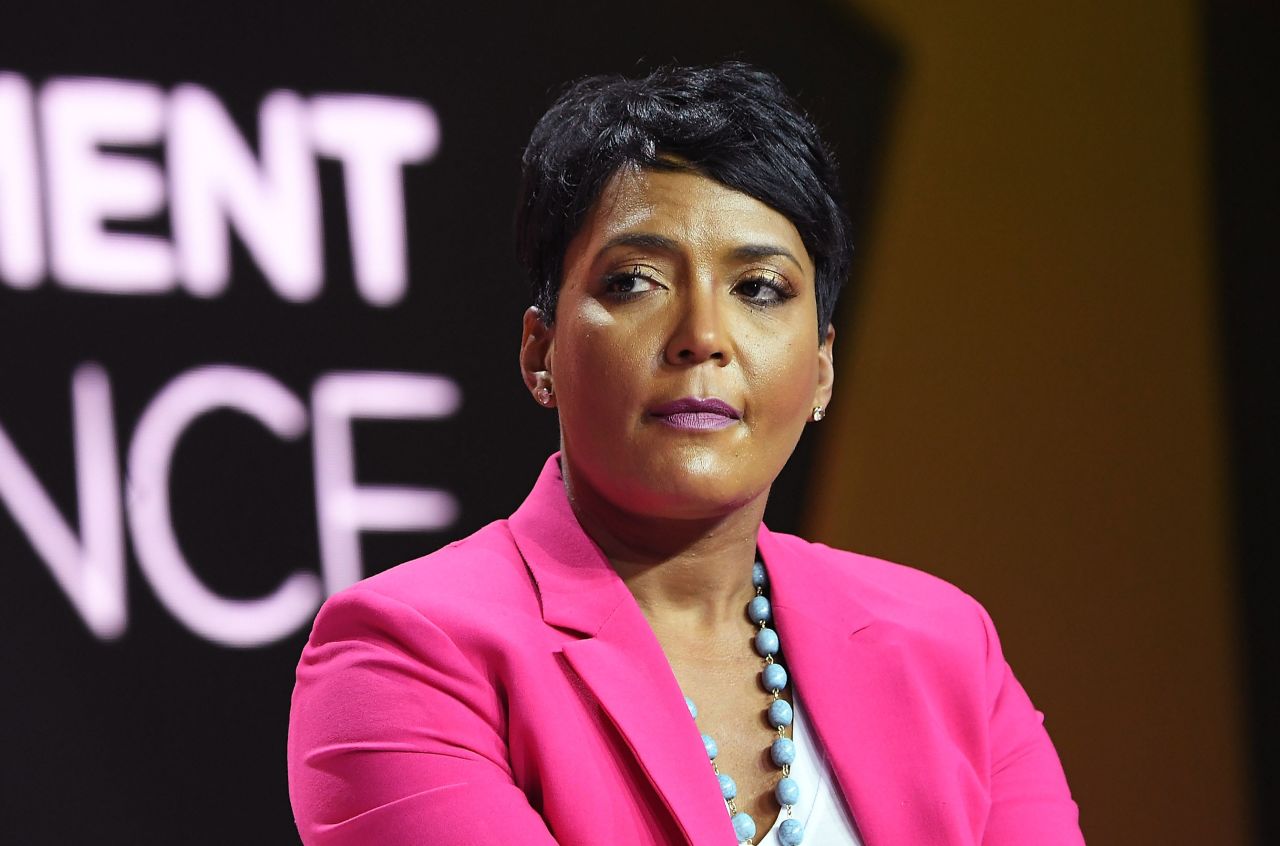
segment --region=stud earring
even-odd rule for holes
[[[542,384],[537,387],[535,391],[535,396],[538,402],[543,405],[549,407],[553,400],[553,390],[549,385]]]
[[[812,422],[820,422],[826,415],[825,410],[820,406],[815,406],[812,411],[811,416]]]

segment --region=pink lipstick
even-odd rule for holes
[[[737,422],[741,416],[739,411],[721,400],[712,398],[704,399],[687,397],[659,405],[649,410],[649,414],[670,427],[683,430],[716,430],[725,428]]]

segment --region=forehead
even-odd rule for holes
[[[578,259],[591,259],[605,245],[625,234],[648,234],[662,236],[692,252],[727,253],[744,245],[776,245],[795,256],[808,276],[813,277],[813,263],[796,228],[787,217],[757,199],[693,171],[668,171],[623,167],[610,178],[570,244],[566,264],[571,265]]]

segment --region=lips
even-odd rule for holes
[[[683,430],[711,430],[722,429],[736,423],[741,417],[741,413],[732,406],[718,399],[712,398],[703,399],[692,397],[687,397],[655,406],[649,412],[650,416],[671,427]]]

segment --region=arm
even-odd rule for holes
[[[984,610],[982,616],[987,636],[987,683],[990,720],[991,763],[990,786],[992,803],[982,846],[1022,846],[1033,843],[1043,846],[1083,846],[1084,842],[1078,823],[1078,809],[1071,797],[1062,766],[1043,724],[1043,714],[1036,710],[1004,659],[995,630]]]
[[[492,684],[450,638],[417,611],[397,600],[357,587],[334,596],[322,608],[300,662],[291,707],[288,747],[289,788],[296,824],[306,846],[423,846],[495,846],[513,843],[556,846],[545,823],[513,780],[506,755],[504,708]]]

